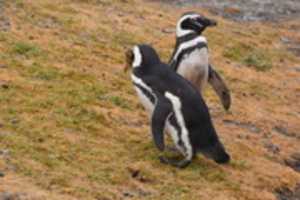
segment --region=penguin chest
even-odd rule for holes
[[[148,96],[151,95],[150,93],[139,87],[135,86],[135,89],[140,100],[143,106],[150,115],[151,115],[154,109],[154,102],[152,102],[154,97]]]
[[[197,88],[203,89],[208,80],[209,66],[209,60],[208,49],[204,47],[200,49],[196,49],[193,51],[184,55],[183,56],[181,61],[178,67],[177,72],[191,82]]]

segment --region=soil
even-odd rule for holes
[[[219,15],[238,21],[275,21],[281,19],[296,18],[300,16],[300,1],[296,0],[288,0],[284,1],[276,0],[241,0],[237,1],[229,0],[200,0],[202,1],[194,0],[178,0],[174,1],[168,0],[162,0],[162,2],[173,4],[177,6],[197,6],[207,8],[213,12]]]
[[[294,191],[289,190],[291,189],[285,188],[278,189],[276,193],[277,193],[277,199],[280,200],[300,200],[300,185],[298,184]]]
[[[9,31],[10,27],[10,22],[8,18],[5,14],[5,7],[4,0],[0,0],[0,32],[3,31]]]

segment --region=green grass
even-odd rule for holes
[[[247,55],[247,56],[243,58],[243,63],[250,67],[254,67],[256,70],[261,71],[267,71],[271,69],[272,67],[272,62],[269,57],[267,57],[264,53],[258,52],[251,52],[251,53]]]
[[[126,99],[123,98],[118,96],[112,96],[110,97],[109,98],[109,99],[113,104],[122,108],[129,109],[130,109],[130,107]]]
[[[272,57],[268,52],[267,54],[267,50],[261,49],[258,48],[248,44],[238,43],[233,46],[227,48],[223,53],[224,56],[234,61],[240,62],[242,64],[255,69],[258,71],[267,71],[271,69],[272,67]]]
[[[34,55],[38,55],[41,51],[38,46],[35,45],[27,42],[16,42],[12,47],[12,53],[15,53],[21,55],[28,55],[26,56]]]

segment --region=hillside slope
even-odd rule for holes
[[[100,200],[129,199],[162,199],[169,200],[214,199],[273,200],[284,191],[293,190],[300,181],[300,174],[296,171],[300,142],[300,64],[300,59],[286,50],[279,38],[285,37],[300,41],[300,35],[290,27],[300,27],[299,21],[286,22],[281,24],[235,23],[210,14],[204,10],[192,8],[179,9],[139,0],[42,0],[13,0],[0,2],[2,8],[0,18],[8,22],[0,24],[0,196],[9,195],[23,199],[96,199]],[[164,60],[168,60],[175,42],[173,29],[179,16],[184,12],[191,9],[217,19],[219,24],[216,28],[208,30],[205,34],[208,38],[212,62],[225,79],[232,91],[233,101],[230,112],[225,112],[213,91],[209,87],[204,94],[209,107],[217,130],[225,145],[232,156],[232,162],[228,165],[220,166],[200,156],[187,168],[182,170],[163,165],[157,160],[158,152],[152,142],[149,128],[148,117],[141,106],[132,87],[128,74],[123,73],[124,57],[124,49],[138,43],[150,43],[157,49]]]

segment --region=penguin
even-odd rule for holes
[[[219,139],[214,127],[207,107],[198,90],[192,86],[190,82],[174,71],[167,64],[162,63],[156,51],[150,45],[141,44],[134,47],[126,52],[126,65],[125,70],[132,68],[131,78],[135,89],[143,105],[151,116],[151,130],[155,146],[161,151],[165,151],[164,136],[164,132],[169,133],[174,143],[177,150],[183,155],[183,159],[177,159],[160,156],[159,158],[162,163],[169,164],[179,168],[183,168],[189,165],[192,161],[197,153],[199,152],[218,163],[229,163],[230,157]]]
[[[218,73],[213,68],[209,61],[209,55],[207,42],[206,38],[201,33],[208,27],[216,26],[217,22],[211,19],[209,19],[199,14],[192,12],[187,13],[183,14],[177,23],[176,30],[176,44],[171,57],[169,63],[172,69],[184,77],[188,80],[201,92],[203,91],[208,82],[213,88],[219,97],[222,103],[225,110],[229,110],[231,103],[231,99],[230,92],[224,81]]]

